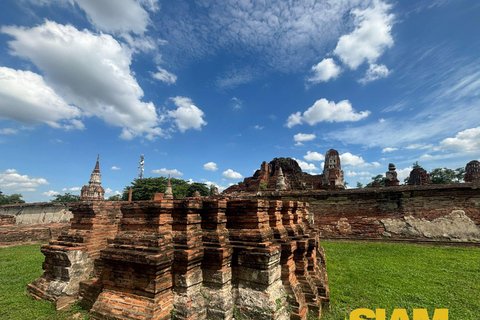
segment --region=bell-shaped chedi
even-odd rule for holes
[[[393,163],[390,163],[389,166],[389,171],[386,172],[385,177],[385,186],[397,186],[399,185],[399,181],[397,178],[397,174],[395,166]]]
[[[465,182],[470,183],[480,183],[480,162],[476,160],[474,160],[469,162],[466,166],[465,171]]]
[[[101,175],[99,167],[99,156],[98,154],[96,164],[91,176],[90,180],[88,185],[84,185],[81,190],[80,200],[85,201],[92,200],[103,201],[105,192],[101,184]]]

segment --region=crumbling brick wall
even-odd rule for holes
[[[398,186],[375,188],[352,189],[340,191],[310,192],[279,192],[262,194],[262,198],[285,200],[296,200],[310,203],[310,213],[314,215],[315,227],[321,238],[380,239],[398,239],[430,241],[461,241],[480,242],[480,189],[477,184],[469,183],[456,183],[458,184],[417,186]]]
[[[181,200],[145,201],[137,202],[101,202],[81,204],[73,208],[74,217],[70,231],[41,249],[46,256],[44,275],[29,285],[29,293],[38,298],[56,300],[65,296],[78,296],[82,304],[91,308],[91,316],[95,319],[224,319],[306,319],[308,314],[319,317],[323,307],[330,306],[324,254],[309,220],[308,205],[294,201],[236,200],[221,198],[188,198]]]

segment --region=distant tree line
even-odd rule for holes
[[[0,205],[11,204],[20,203],[24,203],[26,202],[22,199],[23,195],[19,194],[16,194],[6,195],[0,190]]]
[[[453,170],[454,169],[444,168],[436,168],[432,170],[428,173],[430,177],[431,184],[439,184],[458,183],[464,181],[465,175],[465,168],[461,167]],[[371,178],[373,180],[364,186],[367,188],[371,188],[375,182],[378,182],[381,186],[385,186],[385,182],[386,178],[382,173]],[[412,166],[412,170],[414,169],[423,168],[418,164],[417,160]],[[357,181],[357,188],[363,188],[363,184]],[[407,184],[409,177],[404,178],[404,183]]]
[[[155,178],[151,178],[135,179],[130,186],[126,186],[123,191],[122,198],[124,201],[128,200],[129,192],[130,188],[132,188],[132,201],[145,200],[152,200],[154,193],[164,193],[166,189],[168,181],[167,177],[157,177]],[[178,198],[191,197],[197,190],[201,196],[209,196],[209,188],[203,183],[193,182],[195,183],[190,183],[184,180],[180,179],[171,178],[171,185],[174,198]]]

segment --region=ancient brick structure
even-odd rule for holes
[[[389,165],[389,169],[386,173],[385,176],[385,185],[386,187],[391,186],[397,186],[399,185],[399,181],[397,178],[397,174],[395,166],[393,163],[390,163]]]
[[[326,155],[325,165],[323,174],[317,175],[312,175],[302,171],[296,160],[289,158],[275,158],[269,163],[263,162],[260,169],[256,171],[252,177],[245,178],[243,182],[232,186],[224,190],[223,194],[232,194],[247,193],[254,194],[260,191],[271,191],[275,190],[280,191],[315,190],[324,190],[329,189],[340,190],[344,189],[343,180],[343,173],[338,152],[331,148]],[[276,184],[283,179],[283,183]]]
[[[319,233],[319,237],[330,239],[337,238],[360,239],[375,239],[388,240],[462,242],[480,243],[480,188],[476,185],[462,183],[415,186],[404,185],[374,189],[370,188],[339,190],[330,190],[322,192],[308,191],[299,191],[282,194],[275,192],[265,192],[260,196],[271,200],[299,200],[309,203],[309,212],[314,216],[315,228]]]
[[[322,185],[327,187],[329,189],[344,189],[343,181],[344,175],[341,169],[341,165],[340,158],[338,151],[334,150],[335,149],[331,149],[326,152],[325,161],[322,180]]]
[[[465,172],[465,182],[470,183],[480,183],[480,162],[476,160],[473,160],[466,165]]]
[[[105,192],[101,184],[101,175],[99,167],[99,156],[97,156],[97,161],[94,169],[91,175],[88,185],[83,186],[81,190],[80,200],[104,200],[104,196]]]
[[[70,230],[41,248],[45,256],[44,275],[28,286],[29,293],[38,298],[59,301],[69,296],[78,297],[83,305],[91,308],[91,316],[95,319],[234,319],[306,319],[308,314],[318,317],[329,302],[324,252],[318,242],[318,235],[312,228],[307,204],[294,201],[234,200],[226,198],[188,198],[181,200],[171,200],[128,202],[83,202],[71,208],[74,216]]]
[[[426,185],[430,184],[430,177],[426,170],[420,167],[418,168],[414,168],[410,173],[408,181],[408,185]]]

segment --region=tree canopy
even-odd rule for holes
[[[432,185],[433,184],[443,184],[459,182],[463,181],[465,176],[465,168],[461,167],[456,169],[455,170],[447,168],[436,168],[429,172],[430,177]]]
[[[64,195],[60,195],[60,194],[55,195],[55,199],[52,199],[51,202],[60,202],[67,203],[78,202],[80,198],[80,196],[69,193],[65,193]]]
[[[122,200],[128,200],[130,186],[132,189],[132,201],[145,200],[152,200],[154,193],[163,193],[165,192],[168,181],[167,177],[158,177],[154,178],[150,178],[136,179],[128,186],[123,189]],[[188,183],[186,180],[171,178],[171,183],[173,195],[175,199],[193,196],[194,192],[198,191],[201,196],[209,196],[209,188],[203,183]]]
[[[381,186],[385,186],[385,181],[386,179],[383,174],[379,174],[376,176],[371,178],[372,180],[372,182],[371,182],[366,185],[365,184],[365,188],[369,188],[373,187],[373,183],[376,182],[380,183]]]
[[[0,193],[0,205],[10,204],[19,203],[24,203],[26,202],[22,199],[23,195],[22,194],[18,194],[4,195],[1,190]]]

